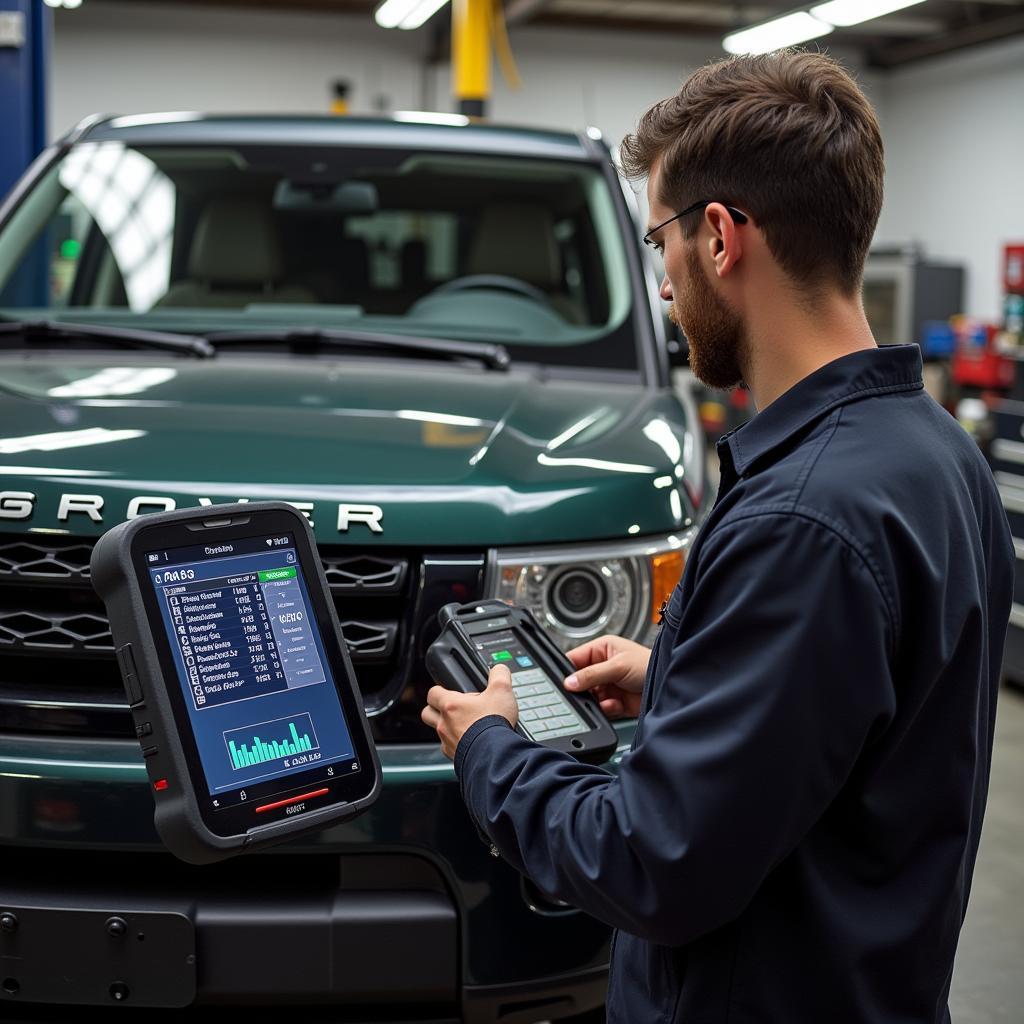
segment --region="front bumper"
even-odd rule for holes
[[[195,926],[195,991],[178,993],[179,1004],[332,1006],[333,1020],[430,1019],[499,1020],[518,1006],[542,1008],[540,1017],[555,1018],[600,1004],[607,965],[609,929],[578,911],[548,905],[510,865],[488,854],[462,804],[451,765],[432,744],[380,748],[385,787],[376,805],[360,818],[263,852],[200,868],[177,861],[163,850],[152,825],[153,804],[138,746],[133,741],[61,739],[0,734],[0,846],[5,869],[0,877],[0,912],[99,910],[105,916],[156,913],[181,914]],[[77,988],[63,1001],[53,979],[69,974],[50,964],[49,976],[24,961],[20,968],[31,990],[0,994],[5,1011],[37,1002],[108,1003],[113,975],[84,999]],[[633,724],[619,725],[620,745],[612,770],[631,739]],[[10,936],[0,932],[0,958],[14,950]]]

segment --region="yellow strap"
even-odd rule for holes
[[[504,12],[503,0],[493,0],[492,15],[492,34],[494,39],[498,57],[506,83],[512,88],[517,89],[523,85],[512,51],[508,35]]]

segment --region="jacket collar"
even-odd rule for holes
[[[821,367],[798,382],[748,422],[724,435],[715,445],[721,456],[723,447],[728,447],[736,474],[742,476],[751,465],[797,432],[836,407],[873,394],[918,390],[923,388],[921,348],[916,344],[903,344],[860,350],[841,357]]]

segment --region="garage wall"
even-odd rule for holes
[[[173,110],[200,110],[212,112],[286,112],[327,113],[331,101],[330,82],[339,77],[353,81],[352,101],[358,110],[418,108],[422,91],[421,52],[427,43],[422,34],[381,30],[369,19],[315,14],[205,8],[186,3],[107,3],[89,0],[79,10],[55,10],[51,75],[49,135],[59,135],[85,115],[99,111],[125,114]]]
[[[545,29],[527,27],[510,32],[512,47],[524,82],[522,90],[510,90],[496,72],[493,105],[495,119],[563,127],[597,125],[609,140],[617,141],[634,128],[638,118],[652,103],[677,91],[686,77],[703,64],[727,56],[713,35],[687,40],[671,33],[643,34],[595,30]],[[834,54],[856,73],[876,104],[883,103],[881,78],[860,69],[856,56],[837,49]],[[444,99],[448,83],[447,72],[442,72],[440,98]]]
[[[111,3],[89,0],[77,11],[55,11],[50,122],[51,135],[60,132],[87,114],[98,111],[135,112],[192,109],[222,112],[326,112],[329,102],[328,83],[337,76],[353,81],[352,110],[369,114],[381,108],[453,110],[448,65],[426,68],[425,59],[430,43],[429,29],[409,33],[379,29],[370,18],[209,8],[186,3]],[[495,67],[494,119],[561,128],[595,124],[616,141],[633,127],[639,114],[653,101],[677,90],[683,78],[698,65],[724,55],[712,37],[690,42],[664,34],[621,34],[608,31],[522,28],[512,30],[512,45],[525,84],[521,90],[509,90]]]
[[[1017,39],[933,60],[890,73],[884,115],[884,131],[887,150],[886,204],[876,237],[877,242],[920,242],[929,256],[964,264],[967,269],[966,311],[974,316],[1001,320],[1001,247],[1007,241],[1024,242],[1024,39]]]

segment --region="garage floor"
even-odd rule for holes
[[[980,849],[968,911],[961,937],[950,999],[950,1009],[954,1024],[1018,1024],[1024,1019],[1024,693],[1004,687],[999,699],[991,784]]]

